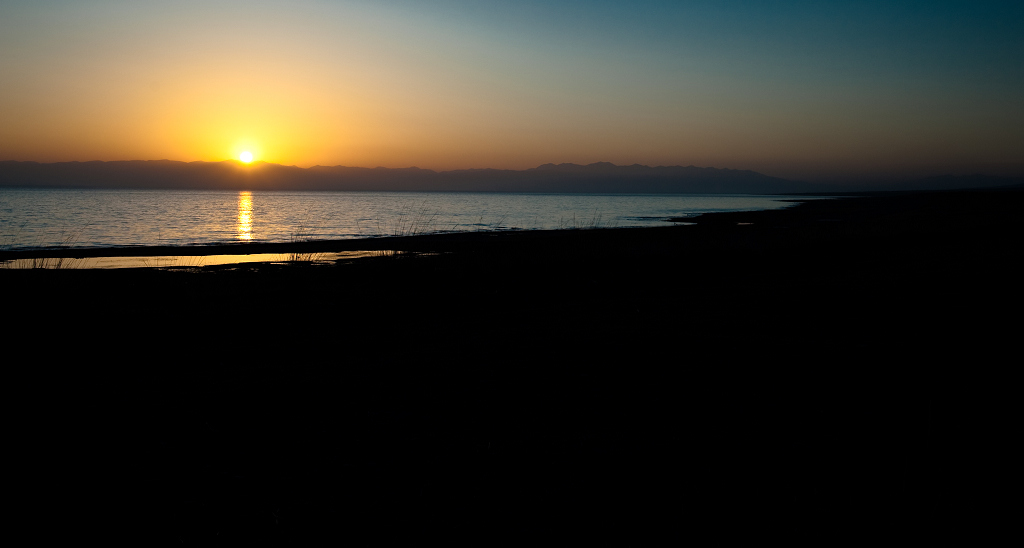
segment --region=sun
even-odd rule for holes
[[[241,162],[246,163],[250,163],[254,160],[253,155],[250,151],[245,151],[240,154],[239,158]]]

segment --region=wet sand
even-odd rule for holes
[[[0,270],[8,298],[7,363],[19,474],[28,480],[23,514],[45,531],[71,521],[105,538],[152,542],[394,545],[439,538],[452,545],[592,541],[617,545],[650,545],[657,540],[766,539],[819,542],[850,538],[943,538],[976,532],[977,497],[968,496],[1008,453],[1009,439],[1001,434],[1010,400],[997,395],[1018,352],[1022,300],[1019,272],[1024,191],[1009,190],[899,194],[813,201],[788,210],[707,215],[686,226],[649,229],[459,234],[311,244],[285,250],[313,253],[370,247],[408,252],[328,264],[252,264],[191,269],[67,270]]]

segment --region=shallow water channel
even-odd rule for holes
[[[19,269],[109,269],[132,268],[200,268],[210,266],[251,263],[330,263],[340,260],[393,255],[399,252],[387,250],[369,250],[367,251],[355,251],[304,253],[265,253],[243,254],[201,255],[122,256],[109,256],[74,258],[20,258],[0,262],[0,268]]]

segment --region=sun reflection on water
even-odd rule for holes
[[[240,240],[253,240],[252,228],[253,214],[252,193],[248,191],[243,191],[239,193],[238,202],[237,227],[237,238]]]

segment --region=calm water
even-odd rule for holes
[[[691,216],[706,212],[781,208],[790,205],[777,196],[717,195],[614,195],[467,193],[325,192],[267,192],[110,190],[0,189],[0,249],[24,249],[54,246],[93,247],[171,245],[179,246],[244,241],[283,242],[314,239],[347,239],[446,231],[654,226],[667,225],[667,218]]]

